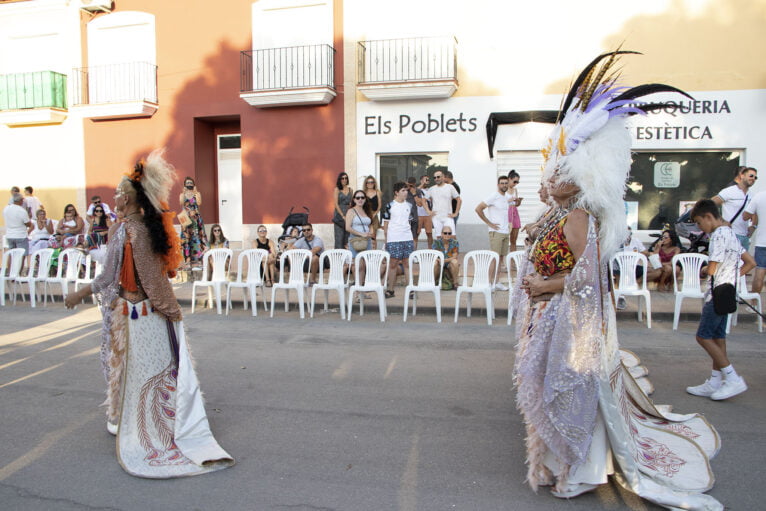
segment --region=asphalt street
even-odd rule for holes
[[[212,428],[220,444],[237,459],[236,467],[203,476],[171,480],[143,480],[126,474],[116,461],[114,438],[106,432],[103,412],[104,384],[98,361],[100,314],[92,304],[67,313],[59,303],[46,309],[21,304],[0,309],[0,510],[182,509],[198,510],[525,510],[658,509],[611,484],[569,502],[556,499],[544,488],[536,495],[525,483],[523,425],[515,407],[511,376],[514,336],[503,320],[490,327],[480,315],[454,324],[447,313],[444,323],[436,324],[433,315],[421,314],[404,324],[395,312],[382,325],[373,312],[349,323],[324,312],[312,320],[297,320],[297,312],[256,318],[239,309],[226,318],[206,309],[185,318]],[[729,337],[730,356],[751,390],[724,403],[685,394],[686,385],[701,383],[709,372],[708,359],[692,339],[696,323],[687,321],[674,333],[671,319],[659,317],[650,331],[633,319],[619,319],[621,345],[635,351],[650,369],[655,402],[674,404],[674,412],[703,412],[722,436],[722,449],[712,464],[718,482],[710,493],[731,509],[763,509],[764,486],[760,466],[766,457],[765,340],[753,322],[742,322]]]

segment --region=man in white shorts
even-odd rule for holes
[[[443,227],[448,224],[455,233],[455,224],[454,219],[459,213],[462,204],[462,200],[456,189],[450,184],[444,182],[444,176],[442,171],[436,171],[434,174],[435,185],[429,188],[429,195],[432,202],[431,215],[432,215],[433,231],[440,237]],[[457,201],[456,208],[453,213],[452,202],[453,198]]]

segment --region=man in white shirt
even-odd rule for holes
[[[435,185],[429,188],[429,195],[432,202],[431,214],[432,214],[433,231],[439,236],[444,226],[448,224],[455,233],[455,224],[454,219],[459,213],[462,204],[462,200],[459,194],[453,185],[449,184],[444,181],[444,175],[442,171],[436,171],[434,174]],[[453,213],[452,199],[456,200],[456,208]]]
[[[408,258],[414,250],[414,243],[411,222],[416,212],[411,203],[406,201],[408,193],[408,185],[403,182],[396,182],[393,188],[393,200],[384,207],[381,215],[386,241],[385,247],[390,255],[387,288],[385,294],[386,298],[393,297],[398,265],[402,264],[406,280],[408,268]]]
[[[475,210],[480,219],[488,226],[488,231],[490,250],[496,252],[500,257],[501,262],[509,252],[510,235],[508,218],[509,198],[507,192],[509,185],[509,180],[507,176],[503,175],[498,177],[497,182],[497,190],[484,200],[478,204]],[[497,282],[495,289],[500,290],[507,290],[508,288],[500,282]],[[494,268],[490,268],[490,272],[494,272]]]
[[[25,194],[23,206],[27,211],[28,215],[32,218],[36,218],[36,214],[39,209],[44,209],[44,208],[41,202],[38,198],[34,196],[34,192],[32,186],[26,186],[24,189],[24,194]]]
[[[19,248],[24,248],[24,255],[28,254],[29,248],[28,231],[32,224],[29,216],[23,206],[23,196],[19,193],[13,193],[11,197],[12,203],[5,207],[3,213],[6,230],[6,241],[10,249]]]
[[[749,249],[750,240],[749,238],[755,230],[744,217],[742,213],[750,199],[748,192],[757,179],[757,170],[751,167],[741,166],[739,169],[738,175],[735,179],[735,184],[723,189],[715,196],[711,199],[722,209],[722,219],[729,224],[745,250]]]
[[[766,219],[766,191],[761,191],[755,195],[746,207],[743,213],[745,219],[751,221],[751,225],[756,228],[753,241],[755,247],[754,252],[754,258],[756,263],[756,267],[752,284],[752,292],[759,293],[762,291],[764,280],[766,276],[766,228],[762,229],[758,229],[760,218]]]

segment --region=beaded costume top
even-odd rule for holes
[[[552,229],[542,235],[535,244],[532,253],[532,258],[535,270],[538,274],[549,277],[562,271],[571,270],[575,264],[574,256],[567,242],[564,232],[564,226],[568,217],[564,217],[555,224]]]

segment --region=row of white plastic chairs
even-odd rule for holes
[[[71,283],[76,291],[81,286],[90,283],[100,273],[102,268],[101,264],[94,261],[81,250],[72,248],[61,251],[56,260],[57,264],[55,276],[50,276],[54,250],[50,248],[41,249],[35,252],[31,257],[27,275],[21,275],[25,255],[23,248],[7,249],[3,256],[2,272],[0,270],[0,306],[4,306],[6,291],[15,306],[19,294],[24,301],[23,285],[28,285],[31,308],[36,306],[40,299],[39,286],[43,285],[43,300],[45,306],[49,295],[54,302],[53,288],[60,285],[62,297],[66,297]],[[90,270],[95,262],[95,270]]]
[[[271,306],[267,304],[263,266],[269,252],[262,249],[251,249],[240,252],[237,262],[237,274],[235,280],[229,281],[229,271],[234,253],[229,249],[214,249],[207,252],[203,260],[203,278],[192,285],[192,313],[194,313],[198,288],[208,288],[208,302],[212,308],[214,294],[218,313],[222,312],[222,296],[224,288],[226,292],[226,314],[231,310],[231,289],[242,289],[244,308],[248,308],[248,298],[252,305],[252,315],[257,316],[257,291],[261,291],[264,309],[274,314],[277,290],[283,290],[285,311],[289,310],[290,290],[296,291],[300,317],[305,318],[304,308],[308,306],[310,317],[314,315],[317,291],[324,291],[324,311],[328,310],[329,291],[337,292],[341,318],[351,320],[355,294],[373,293],[377,296],[380,320],[385,321],[387,310],[384,296],[389,268],[389,253],[381,250],[370,250],[359,253],[354,259],[350,250],[336,249],[323,251],[319,258],[318,280],[313,286],[309,285],[310,273],[303,270],[311,264],[312,253],[307,250],[297,249],[284,252],[280,258],[279,277],[271,289]],[[499,257],[494,251],[476,250],[464,254],[462,284],[456,288],[455,322],[458,318],[461,294],[467,294],[466,314],[470,318],[473,294],[479,293],[484,296],[488,324],[492,324],[494,309],[492,293],[496,285]],[[416,250],[409,258],[409,281],[404,291],[404,310],[403,321],[407,320],[410,297],[412,294],[412,314],[416,315],[418,294],[424,292],[434,294],[437,322],[441,322],[441,301],[442,273],[435,270],[443,267],[444,256],[441,252],[432,250]],[[520,251],[508,255],[506,262],[509,269],[512,260],[519,266],[524,252]],[[358,279],[352,284],[351,267],[357,277],[362,267],[366,268],[364,280]],[[364,299],[359,299],[359,315],[364,314]],[[508,325],[512,318],[511,300],[509,296]],[[306,295],[307,289],[311,289],[309,304]],[[416,264],[419,268],[417,275],[413,270]],[[473,277],[469,278],[470,267]]]
[[[637,312],[639,321],[642,321],[642,298],[645,303],[646,311],[647,327],[651,329],[651,296],[647,286],[647,275],[649,268],[647,257],[641,253],[626,251],[616,253],[610,261],[610,271],[613,280],[618,279],[618,286],[615,290],[615,299],[622,297],[638,297]],[[673,329],[677,330],[680,317],[682,301],[686,298],[704,299],[704,291],[701,284],[700,273],[704,264],[708,262],[708,255],[693,253],[682,253],[674,256],[671,261],[673,272],[673,291],[675,296]],[[744,274],[737,283],[737,293],[742,300],[755,301],[757,311],[761,313],[761,301],[760,294],[748,292]],[[727,333],[732,326],[737,324],[738,310],[728,316],[727,327]],[[641,279],[637,280],[635,276],[636,270],[639,265],[644,265]],[[759,333],[763,331],[762,319],[758,314],[758,325]],[[677,264],[684,279],[679,280],[679,272],[675,271]]]

